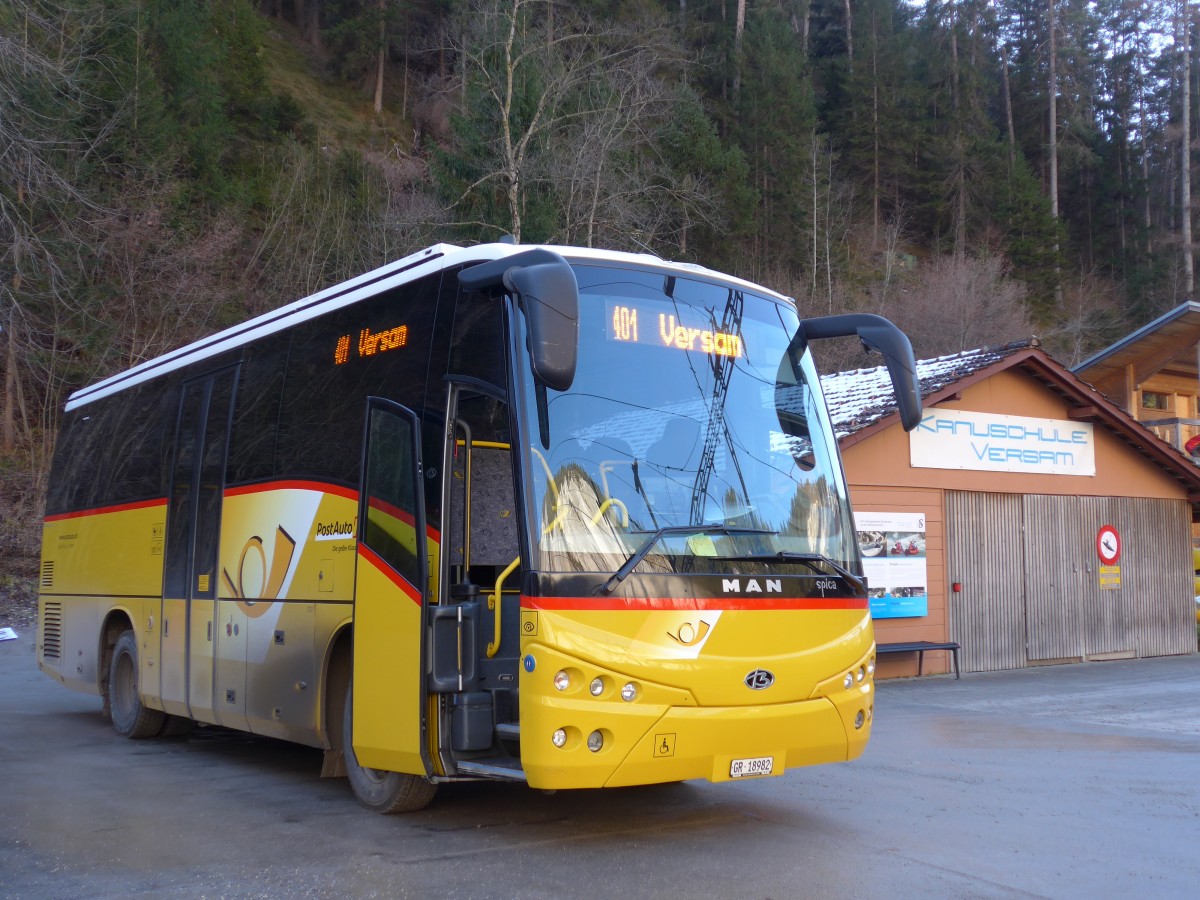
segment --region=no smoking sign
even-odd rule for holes
[[[1114,565],[1118,562],[1121,552],[1121,541],[1119,533],[1114,526],[1106,524],[1099,529],[1096,540],[1096,546],[1097,554],[1102,564],[1107,565]]]

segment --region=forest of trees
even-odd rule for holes
[[[908,331],[920,358],[1036,335],[1067,366],[1193,295],[1192,180],[1197,119],[1197,3],[1188,0],[264,0],[4,0],[0,15],[0,567],[22,567],[37,553],[40,509],[59,412],[68,391],[248,316],[265,311],[439,240],[474,242],[512,233],[517,239],[645,251],[733,272],[794,296],[804,314],[857,310],[886,314]],[[838,350],[825,365],[874,364]]]

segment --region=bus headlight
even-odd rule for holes
[[[860,666],[857,671],[856,676],[856,681],[862,682],[866,674],[864,666]]]
[[[591,682],[589,686],[589,692],[594,697],[598,697],[605,692],[605,683],[602,677],[596,677]]]
[[[570,686],[570,676],[566,671],[560,670],[555,675],[553,679],[554,686],[559,692],[566,691]]]
[[[638,694],[638,689],[635,683],[629,682],[622,687],[620,694],[622,699],[626,702],[631,702],[637,698]]]
[[[564,747],[567,741],[567,734],[565,729],[559,728],[552,734],[552,742],[556,748],[560,748]]]
[[[844,678],[843,682],[844,688],[848,690],[852,688],[854,684],[854,679],[853,674],[847,673]]]
[[[602,734],[598,729],[589,734],[587,742],[588,749],[593,752],[597,752],[601,750],[604,743],[604,739]]]
[[[855,717],[854,726],[856,730],[862,728],[865,722],[865,712],[860,709]]]

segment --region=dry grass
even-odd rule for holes
[[[269,86],[273,92],[288,94],[297,101],[315,130],[321,146],[335,150],[344,147],[374,147],[386,149],[397,143],[407,147],[412,127],[400,118],[399,103],[385,102],[383,113],[377,117],[373,108],[373,95],[364,90],[338,82],[326,74],[322,57],[305,44],[289,24],[272,20],[267,30],[265,46],[265,64]]]

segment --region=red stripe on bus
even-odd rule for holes
[[[227,497],[238,496],[284,490],[301,490],[336,495],[357,502],[359,495],[357,490],[324,482],[300,480],[282,480],[227,488],[223,495]]]
[[[167,498],[156,498],[148,500],[56,514],[46,516],[44,520],[47,523],[96,515],[145,509],[167,505]]]
[[[411,527],[415,527],[415,519],[412,514],[377,497],[370,497],[368,501],[369,506],[382,512],[398,520]]]
[[[612,611],[617,610],[712,611],[811,610],[868,610],[869,602],[866,598],[774,597],[751,598],[747,597],[680,598],[667,597],[653,598],[545,597],[532,597],[522,596],[521,603],[523,608],[548,611]]]
[[[371,497],[368,501],[369,507],[377,509],[411,527],[415,527],[415,519],[413,515],[377,497]],[[440,531],[427,523],[426,529],[427,539],[440,544]]]
[[[396,586],[411,600],[418,606],[422,605],[422,599],[419,591],[400,575],[380,557],[369,548],[360,542],[358,546],[358,555],[371,565]]]
[[[224,493],[225,497],[241,496],[280,490],[302,490],[336,495],[358,503],[360,493],[354,489],[322,482],[299,480],[284,480],[227,488]],[[373,497],[370,504],[389,514],[395,516],[411,526],[414,522],[412,516]],[[435,542],[440,543],[440,531],[427,523],[427,537]]]

